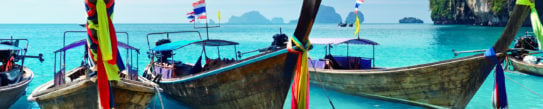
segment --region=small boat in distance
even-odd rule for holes
[[[33,78],[33,71],[26,67],[24,65],[25,58],[38,58],[43,61],[42,55],[36,56],[28,56],[26,55],[28,44],[28,39],[0,39],[0,98],[1,96],[0,103],[0,109],[8,109],[14,103],[22,96],[26,93],[26,89]],[[20,46],[20,41],[25,41],[26,45],[24,46]]]
[[[525,73],[534,75],[539,76],[543,76],[543,63],[540,62],[541,58],[542,57],[538,57],[531,55],[534,54],[539,54],[543,52],[537,52],[538,48],[539,50],[539,45],[537,39],[533,36],[528,34],[531,32],[526,32],[526,35],[519,37],[515,42],[514,49],[516,49],[517,50],[512,50],[512,53],[508,56],[507,61],[509,65],[513,66],[513,69],[522,73]]]
[[[347,23],[340,23],[342,22],[338,23],[338,26],[341,27],[346,27],[347,25]]]
[[[40,108],[47,109],[63,109],[86,108],[96,109],[99,108],[97,83],[96,82],[97,77],[95,64],[92,60],[88,53],[87,39],[82,39],[66,45],[59,49],[53,52],[55,53],[54,79],[36,88],[28,98],[29,101],[35,101],[39,104]],[[118,42],[118,47],[126,49],[126,69],[118,73],[121,78],[119,81],[110,81],[111,88],[113,92],[115,108],[126,109],[143,109],[147,108],[158,89],[155,89],[158,85],[139,76],[137,76],[137,63],[134,63],[133,54],[135,51],[138,55],[140,50],[128,44],[128,32],[116,32],[119,33],[126,34],[127,38],[127,43]],[[79,66],[66,72],[66,51],[80,46],[84,46],[85,53],[83,55],[83,60]],[[64,41],[67,33],[86,33],[86,31],[66,31],[64,34]],[[56,58],[58,54],[60,58]],[[136,56],[136,61],[138,60]]]
[[[471,99],[496,65],[482,54],[430,63],[396,68],[384,68],[382,69],[371,67],[367,64],[374,59],[369,59],[358,57],[327,55],[323,61],[329,61],[329,65],[324,62],[317,62],[321,64],[314,64],[315,69],[309,69],[312,82],[337,91],[350,94],[400,102],[432,108],[465,108]],[[493,46],[497,54],[498,59],[503,60],[510,44],[530,11],[528,6],[520,5],[516,5],[503,34]],[[354,40],[347,40],[339,43],[351,43],[350,41],[360,41]],[[331,69],[326,67],[331,65]]]

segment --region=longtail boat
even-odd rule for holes
[[[522,60],[518,59],[515,57],[509,56],[511,57],[507,58],[511,65],[513,66],[514,70],[524,73],[540,76],[543,76],[543,65],[530,63],[524,62]]]
[[[322,67],[313,69],[309,68],[310,74],[311,82],[344,93],[376,98],[412,104],[432,108],[465,108],[473,96],[495,66],[496,65],[481,54],[471,56],[448,60],[424,64],[395,68],[377,68],[367,64],[372,60],[359,57],[342,57],[345,63],[328,58],[330,63],[341,64],[348,66],[332,69]],[[503,33],[493,47],[496,51],[499,60],[503,60],[510,44],[530,11],[530,7],[522,5],[516,5],[505,29]],[[315,63],[315,67],[320,66]]]
[[[29,101],[35,101],[39,104],[40,108],[49,109],[60,109],[87,108],[95,109],[99,108],[97,83],[96,68],[94,63],[88,53],[87,39],[83,39],[66,45],[55,51],[55,66],[53,70],[55,75],[54,79],[36,88],[28,98]],[[110,81],[113,92],[115,108],[126,109],[142,109],[146,108],[156,93],[158,85],[142,77],[137,75],[138,68],[132,65],[136,65],[132,56],[133,52],[139,53],[138,49],[129,45],[128,43],[118,42],[118,47],[126,49],[126,69],[119,73],[121,79],[118,81]],[[81,65],[65,73],[66,65],[66,51],[80,46],[85,46],[85,51]],[[67,33],[86,33],[86,31],[66,31],[64,34],[64,41]],[[128,41],[128,34],[125,32],[116,32],[126,34]],[[57,53],[61,56],[57,58]],[[138,60],[136,56],[136,61]]]
[[[148,78],[158,83],[166,95],[192,108],[213,108],[228,109],[251,108],[272,108],[277,109],[282,108],[289,89],[298,55],[293,53],[288,53],[284,42],[279,42],[280,44],[268,50],[264,50],[263,53],[244,59],[210,59],[205,56],[207,62],[202,66],[201,60],[206,46],[215,46],[238,45],[235,42],[208,38],[195,41],[183,41],[169,42],[169,37],[160,41],[152,49],[149,43],[151,63],[146,67],[144,74]],[[303,42],[307,41],[315,17],[320,4],[320,0],[304,0],[304,2],[297,27],[294,35]],[[172,59],[173,55],[173,50],[180,48],[189,46],[190,45],[202,46],[202,53],[197,53],[196,55],[200,54],[200,59],[194,64],[183,63]],[[168,36],[173,33],[185,33],[188,31],[180,32],[151,33],[147,35],[165,34]],[[191,33],[198,33],[196,30]]]
[[[506,62],[508,62],[508,65],[511,65],[515,71],[519,71],[520,73],[524,73],[539,76],[543,76],[543,65],[538,61],[540,57],[536,57],[531,55],[534,54],[542,53],[536,51],[539,50],[539,45],[537,39],[533,36],[528,33],[532,33],[530,32],[526,32],[526,35],[520,37],[516,40],[515,41],[514,47],[511,54],[506,58]],[[530,60],[534,62],[524,62],[523,59],[525,58],[530,58],[526,60]]]
[[[32,57],[33,58],[40,58],[40,61],[43,61],[41,53],[39,56],[26,56],[27,49],[28,45],[28,39],[0,39],[0,63],[1,61],[0,70],[0,97],[3,99],[0,99],[0,109],[7,109],[14,103],[22,96],[26,93],[26,89],[33,78],[33,72],[28,68],[24,66],[24,58]],[[20,46],[19,41],[25,41],[27,46]]]

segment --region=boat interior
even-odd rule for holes
[[[25,55],[27,46],[23,48],[18,47],[20,46],[19,42],[22,41],[26,41],[26,39],[0,39],[0,86],[7,86],[13,84],[15,84],[30,78],[27,78],[28,76],[23,68],[24,68],[22,65],[24,60],[20,59],[22,58],[21,56]]]
[[[539,64],[543,58],[533,55],[529,52],[534,52],[539,50],[539,45],[537,39],[533,36],[529,34],[531,32],[526,32],[526,35],[520,37],[514,41],[514,49],[516,49],[517,50],[512,50],[511,53],[510,57],[529,63],[534,64]]]
[[[209,71],[246,60],[253,58],[262,54],[260,54],[241,60],[241,55],[248,53],[259,52],[270,52],[278,50],[286,47],[286,42],[288,41],[288,37],[284,33],[277,34],[273,36],[274,41],[272,42],[271,46],[264,48],[250,51],[246,52],[239,52],[236,47],[240,43],[225,40],[213,39],[209,39],[194,41],[193,42],[181,41],[173,42],[169,39],[169,34],[178,33],[200,33],[197,31],[179,31],[177,32],[149,33],[147,37],[149,46],[151,52],[149,52],[152,62],[152,64],[148,66],[148,70],[144,74],[144,78],[148,71],[155,77],[146,77],[149,79],[154,78],[153,81],[159,81],[163,79],[181,78]],[[202,46],[202,51],[199,55],[197,61],[193,64],[174,59],[175,53],[172,53],[177,49],[182,48],[191,44],[194,45]],[[222,57],[220,56],[221,52],[219,48],[227,46],[234,46],[235,56],[237,57],[230,58]],[[155,47],[151,49],[151,45],[149,43],[149,35],[156,35],[159,34],[166,34],[167,38],[156,41],[154,45]],[[206,53],[207,53],[205,47],[217,47],[218,58],[209,58]],[[203,60],[206,63],[202,63]]]
[[[185,63],[182,61],[173,59],[175,55],[172,50],[168,50],[164,51],[161,51],[154,53],[156,61],[153,63],[153,67],[151,67],[152,72],[157,76],[161,76],[159,77],[163,79],[177,78],[189,75],[197,74],[202,72],[219,68],[223,66],[238,62],[237,58],[233,58],[219,57],[214,59],[208,57],[203,53],[206,51],[202,51],[202,52],[197,60],[194,64],[189,63]],[[208,43],[220,43],[225,40],[207,40],[207,43],[201,46],[214,46],[218,47],[225,46],[234,46],[238,43],[232,44],[223,44],[211,45],[207,44]],[[159,40],[156,44],[156,46],[160,46],[160,45],[169,43],[170,41],[168,39]],[[202,65],[203,58],[205,59],[205,63]],[[219,53],[220,55],[220,51],[216,51]],[[166,42],[168,43],[161,43]]]
[[[323,69],[342,69],[346,70],[363,69],[370,69],[374,68],[372,65],[372,58],[371,58],[349,56],[326,55],[324,59],[312,60],[307,60],[311,62],[309,62],[309,67]]]
[[[68,84],[82,80],[88,80],[91,78],[96,76],[96,65],[89,53],[89,48],[87,45],[88,42],[87,39],[81,39],[66,45],[59,49],[54,51],[55,57],[54,64],[54,85],[50,86],[50,88],[55,87],[63,86],[64,84]],[[119,52],[124,55],[126,60],[123,62],[120,55],[117,56],[118,61],[118,65],[119,69],[125,69],[121,71],[120,70],[119,75],[121,79],[125,80],[142,81],[138,77],[137,73],[138,71],[138,67],[134,67],[138,60],[139,49],[129,45],[128,42],[118,42],[118,47],[126,49],[126,53]],[[69,71],[66,71],[66,51],[70,50],[74,48],[81,47],[79,46],[83,46],[85,50],[81,64],[77,67]],[[67,31],[64,33],[87,33],[84,31]],[[128,34],[125,32],[116,32],[118,33],[122,33],[126,34],[128,41]],[[63,36],[66,37],[66,34]]]
[[[313,39],[309,39],[315,44],[320,45],[325,45],[325,54],[324,58],[320,59],[312,60],[314,59],[308,59],[309,67],[319,69],[330,69],[353,70],[358,70],[373,69],[377,69],[374,65],[374,56],[373,54],[371,58],[355,56],[349,56],[349,44],[364,45],[371,45],[374,50],[374,45],[379,45],[378,43],[367,39],[355,38],[356,39],[344,38],[311,38]],[[337,45],[340,44],[346,44],[347,46],[347,56],[336,55],[332,55],[331,52],[332,45]]]
[[[24,79],[28,79],[29,78],[24,78],[25,76],[24,77],[25,72],[23,71],[22,70],[22,66],[17,65],[13,65],[9,67],[11,68],[7,70],[3,69],[0,69],[0,87],[3,86],[8,86],[8,85],[17,83],[21,81],[24,81]]]

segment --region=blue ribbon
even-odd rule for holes
[[[487,50],[486,50],[484,54],[486,59],[487,59],[496,64],[495,77],[495,91],[497,91],[495,97],[497,97],[495,100],[496,108],[502,109],[503,108],[507,108],[508,106],[507,96],[506,91],[505,83],[504,72],[501,63],[498,59],[496,55],[495,51],[492,47]]]

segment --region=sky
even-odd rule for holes
[[[35,23],[42,23],[46,24],[57,23],[84,23],[86,19],[84,4],[84,0],[0,0],[0,24]],[[185,14],[192,11],[192,2],[197,0],[115,0],[116,4],[113,22],[118,23],[189,23]],[[208,18],[217,22],[217,11],[220,10],[221,14],[221,22],[227,22],[231,16],[239,16],[245,12],[254,11],[258,11],[269,19],[276,17],[281,17],[287,22],[298,18],[303,0],[206,0],[206,5]],[[416,17],[421,19],[427,23],[431,23],[429,5],[429,0],[366,0],[360,9],[365,15],[365,23],[397,23],[400,18],[407,17]],[[334,7],[344,20],[348,13],[354,10],[354,4],[355,0],[323,0],[321,4]]]

